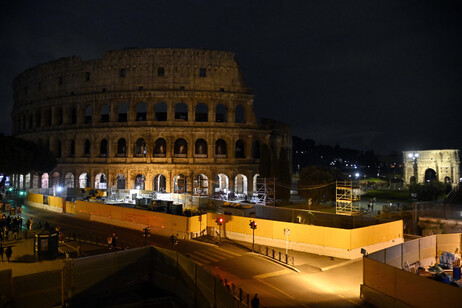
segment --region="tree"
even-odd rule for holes
[[[317,204],[321,201],[331,201],[335,199],[335,182],[338,176],[335,170],[323,167],[315,166],[314,165],[306,167],[301,170],[300,175],[298,186],[299,190],[299,194],[303,197],[308,199],[311,198],[313,203]]]
[[[286,148],[281,148],[278,163],[278,173],[276,176],[277,180],[276,193],[276,197],[280,198],[284,202],[288,202],[290,198],[291,176],[288,155]]]
[[[0,171],[3,175],[2,182],[0,183],[0,187],[4,187],[6,176],[14,174],[41,173],[49,171],[56,167],[57,162],[55,156],[48,149],[41,145],[36,144],[36,143],[12,136],[6,136],[0,133],[0,144],[2,145],[0,148]]]

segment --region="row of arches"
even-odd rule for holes
[[[191,109],[186,103],[182,102],[176,103],[172,108],[172,116],[169,116],[169,109],[167,103],[163,102],[156,103],[150,114],[147,102],[138,102],[131,111],[129,104],[125,102],[121,102],[116,106],[114,112],[111,112],[111,104],[102,104],[95,113],[94,106],[90,105],[80,107],[74,106],[66,109],[62,106],[50,107],[35,110],[34,112],[25,112],[17,116],[15,121],[17,131],[24,131],[28,129],[63,125],[64,124],[82,124],[137,121],[140,122],[149,120],[154,121],[163,121],[172,120],[202,122],[208,122],[213,121],[219,123],[225,123],[231,120],[235,123],[246,123],[246,111],[243,105],[239,104],[233,109],[233,119],[229,119],[229,108],[224,104],[217,104],[213,110],[214,115],[213,120],[209,115],[209,106],[205,103],[196,103]]]
[[[438,181],[438,177],[436,171],[434,170],[435,169],[429,168],[425,170],[424,177],[424,183],[427,183],[434,182]],[[443,180],[445,184],[452,184],[453,182],[452,178],[448,176],[445,176]],[[412,184],[416,184],[417,182],[416,175],[415,177],[414,175],[409,178],[409,182]]]
[[[118,174],[116,179],[114,185],[108,185],[108,179],[105,173],[101,173],[97,174],[92,181],[88,173],[80,173],[77,178],[73,173],[68,172],[62,178],[60,172],[53,172],[52,175],[45,173],[40,176],[27,174],[24,179],[20,177],[20,187],[29,186],[33,188],[47,188],[63,186],[69,188],[86,188],[91,187],[97,189],[106,189],[110,188],[109,186],[119,189],[130,189],[151,190],[161,192],[165,192],[169,190],[166,176],[162,174],[155,175],[152,182],[152,187],[146,187],[146,177],[142,174],[135,175],[133,187],[127,187],[126,179],[123,174]],[[229,193],[231,179],[225,173],[219,173],[211,180],[204,174],[198,174],[192,179],[192,183],[188,183],[191,179],[181,173],[173,176],[171,185],[173,193],[191,193],[195,195],[210,195],[214,193]],[[237,194],[248,194],[248,177],[243,174],[237,174],[234,178],[233,192]],[[259,175],[257,174],[252,177],[252,186],[253,192],[256,192],[256,185]]]
[[[190,153],[189,144],[184,138],[177,138],[173,143],[173,153],[168,153],[168,144],[165,138],[157,138],[152,145],[148,146],[146,139],[139,137],[133,145],[133,157],[146,157],[152,148],[152,157],[167,157],[167,154],[173,154],[173,157],[188,157]],[[227,158],[229,155],[227,142],[223,139],[217,139],[214,145],[214,149],[209,150],[209,145],[205,139],[199,138],[194,143],[193,148],[191,153],[198,158],[206,158],[210,156],[210,150],[215,158]],[[116,153],[111,154],[116,157],[127,157],[129,154],[127,141],[124,137],[117,140],[117,145],[115,148]],[[233,145],[233,158],[246,158],[246,147],[243,140],[239,139]],[[110,153],[110,148],[108,139],[104,138],[98,143],[97,155],[101,157],[107,157]],[[256,159],[260,159],[260,141],[254,140],[251,146],[251,158]],[[89,139],[85,139],[83,142],[82,152],[78,154],[84,156],[91,156],[91,143]],[[63,144],[58,139],[54,145],[53,150],[58,158],[63,156]],[[68,151],[64,156],[74,157],[76,154],[76,144],[74,140],[70,140]]]

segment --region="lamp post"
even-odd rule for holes
[[[413,162],[413,169],[415,181],[415,183],[418,183],[418,173],[417,164],[417,160],[419,157],[420,156],[419,153],[413,152],[415,153],[409,153],[408,156]]]
[[[252,240],[252,252],[254,252],[254,242],[255,244],[254,238],[254,234],[255,230],[257,227],[257,223],[254,221],[250,221],[249,225],[252,230],[253,239]]]
[[[223,223],[223,219],[224,218],[220,217],[216,219],[216,223],[219,227],[219,242],[221,245],[221,227]]]
[[[286,237],[286,256],[288,253],[288,237],[290,234],[290,229],[286,228],[284,230],[284,234]]]

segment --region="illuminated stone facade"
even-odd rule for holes
[[[422,183],[434,180],[454,185],[458,185],[460,181],[460,155],[459,150],[453,149],[446,149],[442,150],[410,151],[403,151],[403,161],[405,166],[404,171],[404,182],[408,185],[412,183]]]
[[[70,187],[123,188],[139,188],[210,195],[217,190],[249,194],[254,190],[254,179],[258,174],[260,155],[263,145],[268,145],[275,157],[283,147],[291,153],[291,136],[287,125],[258,125],[253,109],[254,97],[246,86],[233,53],[204,50],[180,49],[127,49],[107,52],[101,59],[86,61],[74,56],[39,65],[20,74],[14,81],[13,135],[47,145],[58,156],[58,166],[48,174],[24,176],[21,182],[24,187],[50,187],[55,184]]]

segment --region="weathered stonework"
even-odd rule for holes
[[[411,184],[411,182],[420,183],[430,180],[431,177],[435,177],[438,181],[454,185],[458,185],[460,178],[460,157],[459,150],[455,149],[446,149],[442,150],[410,151],[403,151],[403,161],[405,166],[404,171],[404,178],[405,184]]]
[[[244,83],[233,53],[204,50],[180,49],[128,49],[108,52],[100,59],[85,61],[75,56],[39,65],[20,74],[13,82],[15,103],[13,113],[13,135],[45,144],[58,156],[58,167],[49,174],[49,186],[60,184],[70,187],[106,187],[132,188],[143,186],[147,189],[212,194],[212,188],[235,190],[246,194],[253,191],[253,180],[258,173],[259,156],[263,144],[267,144],[276,156],[282,147],[292,151],[289,127],[280,125],[276,131],[272,125],[259,125],[253,111],[254,97]],[[24,181],[27,187],[47,186],[46,177],[29,176],[29,182]]]

